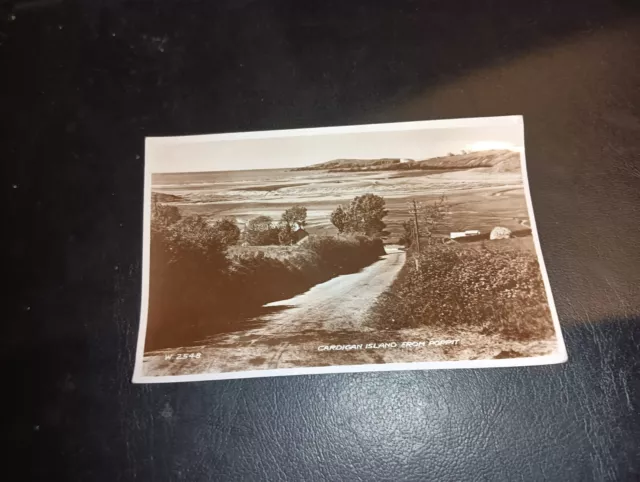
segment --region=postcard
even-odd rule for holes
[[[143,244],[143,277],[140,327],[133,381],[137,383],[170,382],[324,373],[538,365],[564,362],[567,357],[538,238],[527,178],[524,144],[524,124],[521,116],[493,117],[146,139]]]

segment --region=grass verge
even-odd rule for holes
[[[372,321],[378,329],[399,329],[429,326],[441,328],[471,328],[485,334],[499,334],[509,339],[518,340],[548,339],[553,336],[554,332],[543,283],[535,253],[516,249],[507,249],[503,246],[485,246],[454,245],[426,247],[421,254],[411,253],[399,276],[392,285],[377,301],[372,310]]]

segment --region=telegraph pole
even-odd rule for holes
[[[418,257],[419,257],[421,251],[420,244],[420,233],[418,219],[418,211],[421,206],[413,199],[409,204],[409,213],[413,215],[414,227],[414,241],[417,251],[417,255],[414,251],[414,260],[415,266],[417,271],[420,271],[420,265]]]
[[[420,235],[418,219],[418,207],[416,201],[413,199],[410,208],[410,213],[413,214],[414,222],[414,239],[417,249],[418,254],[421,252],[420,243]]]

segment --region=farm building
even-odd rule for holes
[[[459,232],[451,232],[450,234],[450,238],[453,239],[464,237],[472,236],[476,236],[481,234],[479,230],[465,230],[467,231]]]
[[[300,227],[297,227],[297,229],[295,229],[293,234],[295,239],[295,242],[298,243],[302,240],[308,236],[308,232],[304,229]]]

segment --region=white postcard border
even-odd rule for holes
[[[536,252],[552,317],[557,343],[556,349],[552,355],[503,359],[418,362],[327,366],[323,367],[305,367],[167,376],[145,376],[143,372],[144,350],[147,326],[149,295],[150,229],[151,211],[151,189],[154,153],[157,148],[173,144],[213,141],[304,136],[366,132],[381,132],[407,130],[499,126],[518,124],[524,126],[523,117],[519,115],[506,116],[436,120],[296,129],[166,137],[149,137],[145,139],[143,219],[142,284],[140,318],[132,383],[163,383],[237,379],[297,375],[417,370],[532,366],[564,363],[568,359],[566,349],[541,247],[532,203],[526,161],[525,148],[520,154],[521,168],[526,201]]]

